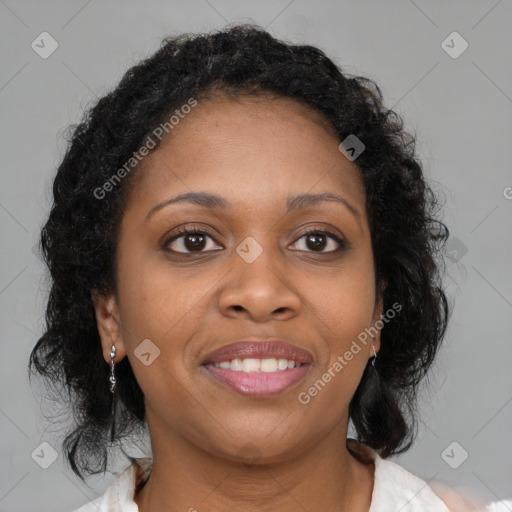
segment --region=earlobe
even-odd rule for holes
[[[116,352],[115,361],[116,363],[122,360],[126,354],[126,352],[123,341],[117,303],[114,294],[104,294],[95,289],[91,290],[91,297],[95,312],[97,326],[102,345],[103,356],[108,365],[111,362],[110,355],[113,343],[116,347]]]

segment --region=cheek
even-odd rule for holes
[[[341,350],[367,328],[371,325],[375,306],[375,294],[372,282],[365,287],[344,288],[336,297],[336,305],[332,304],[330,311],[332,332],[337,334],[337,339],[341,342],[336,345]]]
[[[190,353],[189,343],[201,329],[207,333],[207,324],[211,316],[210,311],[213,300],[212,295],[219,280],[218,272],[201,272],[191,267],[184,269],[173,269],[162,255],[156,254],[145,259],[137,257],[137,249],[133,249],[130,258],[120,259],[119,276],[120,313],[123,327],[123,339],[131,363],[137,379],[145,393],[164,393],[164,388],[180,388],[178,382],[185,383],[190,379]],[[152,364],[146,366],[137,356],[141,351],[144,342],[157,356]]]
[[[171,339],[175,339],[178,331],[181,333],[186,324],[189,313],[201,308],[201,299],[208,284],[204,279],[193,279],[194,270],[181,271],[177,270],[173,271],[163,255],[157,251],[150,255],[135,247],[129,247],[123,252],[130,257],[119,257],[119,290],[121,311],[123,326],[128,332],[129,338],[142,339],[148,338],[154,339],[157,344],[164,344]],[[132,344],[134,339],[129,339]]]
[[[375,302],[373,272],[361,269],[361,273],[353,272],[346,276],[340,275],[339,279],[331,282],[328,289],[323,289],[323,294],[319,294],[316,309],[317,316],[321,319],[322,332],[325,342],[318,365],[310,381],[310,387],[298,389],[300,403],[306,407],[305,411],[313,417],[321,417],[317,429],[328,428],[333,417],[340,417],[346,413],[351,399],[360,381],[368,360],[368,348],[372,339],[364,333],[372,324]]]
[[[344,352],[351,343],[362,332],[371,325],[375,308],[375,281],[372,261],[367,252],[359,251],[351,256],[343,267],[333,274],[331,279],[325,281],[323,287],[315,291],[315,295],[312,299],[318,316],[327,327],[326,337],[330,342],[331,353],[339,354]]]

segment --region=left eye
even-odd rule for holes
[[[306,249],[297,248],[299,250],[306,250],[310,249],[314,252],[335,252],[344,248],[344,242],[332,232],[313,230],[301,236],[298,241],[293,245],[297,245],[301,240],[305,239]],[[330,249],[324,250],[329,247],[330,245]]]

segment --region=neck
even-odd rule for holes
[[[318,444],[293,458],[282,462],[243,464],[212,455],[183,439],[166,437],[167,443],[153,443],[153,468],[149,480],[134,497],[140,512],[162,512],[182,510],[191,512],[205,510],[216,512],[242,509],[248,512],[264,512],[278,509],[282,512],[295,512],[299,510],[349,510],[353,512],[369,512],[374,476],[374,464],[361,462],[346,447],[346,428],[335,429]]]

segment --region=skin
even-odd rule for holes
[[[127,356],[144,394],[154,465],[150,480],[134,498],[141,512],[188,510],[224,511],[229,510],[261,511],[334,510],[369,511],[375,465],[359,462],[346,448],[349,404],[369,358],[381,347],[378,333],[306,406],[298,402],[298,394],[313,385],[350,347],[359,334],[380,319],[381,303],[375,292],[375,275],[365,192],[359,169],[338,150],[339,142],[319,114],[291,100],[248,97],[229,99],[217,97],[199,102],[153,153],[147,156],[138,172],[120,227],[117,255],[118,296],[92,293],[105,361],[110,364],[110,348],[113,341],[117,348],[116,362]],[[278,337],[307,350],[315,359],[303,382],[271,398],[249,398],[220,385],[201,365],[206,355],[214,349],[249,336]],[[180,194],[201,191],[219,195],[232,203],[230,208],[207,208],[187,203],[174,203],[145,218],[156,204]],[[329,192],[345,198],[357,213],[334,201],[325,201],[285,213],[288,195]],[[181,225],[206,228],[210,233],[198,250],[184,236],[165,245]],[[345,251],[330,236],[320,239],[326,244],[317,249],[303,233],[305,228],[326,228],[346,242]],[[147,338],[160,349],[160,355],[146,367],[133,352]],[[235,250],[250,235],[264,251],[250,264]],[[251,463],[243,457],[255,455]]]

